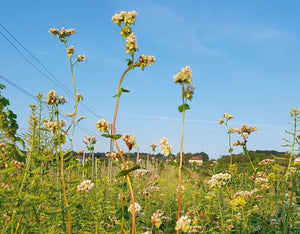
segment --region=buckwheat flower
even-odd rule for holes
[[[294,165],[300,165],[300,157],[298,157],[294,159]]]
[[[74,115],[71,113],[65,113],[65,116],[68,117],[72,117]]]
[[[58,127],[57,122],[50,121],[48,122],[49,121],[44,121],[43,123],[46,128],[52,133],[55,133],[57,131]]]
[[[116,161],[118,156],[117,157],[117,153],[113,152],[111,153],[107,153],[106,156],[107,157],[113,161]]]
[[[226,185],[227,182],[231,179],[231,175],[228,173],[221,173],[213,175],[211,179],[207,181],[207,184],[210,185],[211,188],[216,187],[216,186],[219,187]]]
[[[78,122],[79,122],[85,118],[85,116],[81,116],[75,121]]]
[[[224,122],[224,120],[223,119],[219,119],[218,122],[221,126]]]
[[[49,34],[53,35],[55,38],[58,34],[59,36],[60,31],[59,30],[54,28],[51,28],[48,30]]]
[[[238,140],[239,141],[234,142],[233,145],[234,146],[244,146],[245,144],[245,143]]]
[[[269,165],[274,164],[275,160],[273,159],[263,159],[265,160],[261,160],[258,164],[259,165]]]
[[[134,54],[138,49],[138,48],[136,40],[136,35],[135,37],[134,33],[131,33],[127,38],[125,45],[126,49],[126,53],[129,53],[130,56],[133,56]]]
[[[182,230],[183,232],[187,232],[191,227],[190,225],[191,221],[190,217],[189,219],[187,215],[183,215],[185,216],[182,216],[178,219],[176,223],[175,230]]]
[[[83,62],[86,58],[86,56],[84,55],[78,55],[76,59],[74,60],[77,62]]]
[[[120,11],[122,12],[117,13],[112,16],[112,21],[120,26],[121,26],[122,22],[124,21],[124,17],[126,13],[125,11]]]
[[[74,46],[70,46],[72,47],[68,47],[67,50],[68,57],[71,58],[73,56],[74,52]]]
[[[79,192],[86,193],[90,191],[94,185],[95,184],[90,181],[92,180],[83,180],[85,181],[81,182],[81,184],[77,186],[77,191]]]
[[[135,23],[135,19],[136,19],[138,15],[136,11],[129,11],[131,12],[126,12],[126,14],[124,16],[124,22],[125,26],[129,26]]]
[[[83,98],[81,94],[79,92],[78,94],[77,92],[76,97],[77,102],[81,101],[82,99],[83,101]]]
[[[135,171],[135,177],[143,177],[150,174],[150,171],[146,169],[139,169]]]
[[[150,148],[151,148],[154,153],[157,146],[154,144],[150,144]]]
[[[59,123],[59,124],[61,127],[65,127],[66,125],[66,124],[65,120],[61,120]]]
[[[129,150],[133,149],[132,148],[132,147],[136,147],[136,144],[135,137],[132,137],[134,136],[128,134],[124,134],[121,139],[125,142]]]
[[[49,105],[53,105],[57,104],[57,101],[58,97],[55,91],[52,90],[48,92],[47,97],[47,104]]]
[[[159,191],[160,188],[158,187],[153,186],[149,186],[145,188],[143,192],[143,196],[146,197],[150,196],[151,194],[151,193]]]
[[[142,208],[138,203],[135,203],[135,213],[137,213],[141,212]],[[132,202],[128,208],[128,212],[132,213]]]
[[[257,213],[259,211],[259,207],[256,205],[254,205],[253,208],[253,213]]]
[[[300,111],[300,109],[293,108],[295,109],[291,109],[290,113],[290,117],[293,118],[299,115]]]
[[[192,80],[192,71],[190,67],[188,66],[185,67],[181,69],[180,70],[174,77],[174,82],[177,83],[181,84],[184,83],[189,84]]]
[[[230,224],[226,226],[225,229],[227,231],[231,231],[234,227],[234,225]]]
[[[24,163],[22,162],[16,161],[18,160],[13,160],[12,163],[17,169],[18,171],[22,171],[24,167]]]
[[[138,60],[139,62],[139,66],[143,71],[146,66],[150,66],[154,64],[155,60],[155,57],[153,56],[141,55]]]
[[[68,102],[65,98],[64,96],[60,96],[57,100],[57,104],[63,105],[64,104]]]
[[[156,225],[155,226],[158,230],[162,223],[162,216],[164,215],[164,211],[163,211],[159,209],[158,210],[157,209],[155,213],[153,213],[153,215],[151,217],[151,221],[150,221],[152,225]]]
[[[193,97],[195,89],[195,86],[193,85],[187,84],[187,85],[184,90],[184,97],[191,101]]]
[[[168,142],[167,138],[163,137],[160,141],[161,151],[161,153],[167,156],[169,156],[171,153],[172,147]]]
[[[224,113],[223,116],[223,118],[230,120],[233,119],[233,115],[226,113]]]

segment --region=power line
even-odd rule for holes
[[[15,83],[4,77],[5,76],[0,75],[0,79],[4,80],[6,82],[21,92],[27,96],[31,98],[35,101],[38,99],[33,95],[33,94],[21,87]],[[95,132],[83,126],[78,123],[78,127],[82,130],[87,134],[94,135],[100,135],[97,133],[95,134]],[[107,139],[100,138],[105,144],[109,144],[107,140]],[[60,112],[60,116],[64,116],[61,114]]]
[[[27,91],[23,88],[19,86],[13,82],[7,79],[1,75],[0,74],[0,78],[14,87],[26,95],[34,100],[36,100],[36,97],[34,95]]]
[[[1,24],[0,25],[16,42],[43,68],[52,78],[51,78],[35,65],[28,59],[25,56],[15,45],[15,44],[1,32],[0,33],[18,52],[22,57],[25,61],[26,61],[31,65],[45,77],[66,92],[70,96],[74,99],[74,95],[71,90],[59,81],[60,80],[56,78],[39,59],[35,56],[15,37]],[[89,112],[93,115],[98,118],[102,118],[100,116],[93,111],[83,103],[78,103],[82,106]]]

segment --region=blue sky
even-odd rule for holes
[[[160,1],[156,0],[142,1],[134,0],[122,1],[100,0],[56,1],[3,1],[0,10],[0,23],[34,55],[38,58],[59,81],[72,91],[72,84],[66,55],[62,43],[48,34],[48,28],[75,28],[76,32],[69,40],[69,45],[74,45],[76,54],[84,54],[87,58],[85,62],[75,66],[75,76],[78,91],[83,95],[85,105],[97,115],[97,117],[81,106],[78,115],[85,115],[86,119],[81,122],[88,133],[78,127],[75,136],[75,150],[84,148],[82,141],[85,135],[97,135],[96,151],[109,151],[109,141],[101,138],[95,128],[95,124],[100,117],[112,122],[115,100],[111,97],[116,93],[117,83],[126,66],[128,56],[125,52],[124,41],[119,35],[119,27],[111,22],[112,15],[122,10],[127,11],[136,10],[139,14],[133,29],[137,39],[139,50],[137,56],[141,54],[155,55],[156,63],[143,71],[135,70],[130,72],[123,83],[123,87],[131,90],[130,94],[122,95],[117,123],[117,133],[128,133],[134,135],[141,152],[150,152],[150,143],[159,144],[160,138],[167,136],[175,154],[179,151],[181,128],[181,116],[177,109],[180,104],[180,87],[173,83],[173,77],[181,67],[188,65],[193,69],[193,83],[196,87],[194,98],[187,113],[184,152],[207,152],[212,159],[227,153],[227,136],[224,126],[218,126],[217,121],[225,111],[233,115],[232,127],[240,127],[243,123],[258,126],[258,131],[251,134],[248,143],[249,149],[272,149],[284,151],[282,138],[286,136],[283,130],[291,128],[288,123],[290,109],[299,107],[300,72],[299,67],[300,53],[298,1]],[[4,35],[16,45],[29,60],[45,72],[7,33],[4,29],[0,26],[0,75],[10,80],[34,95],[40,92],[45,96],[49,90],[55,90],[60,95],[65,95],[70,102],[61,110],[69,113],[73,105],[69,96],[61,89],[32,67],[3,36]],[[0,80],[7,88],[2,94],[10,99],[11,107],[18,116],[20,134],[27,129],[27,121],[29,114],[29,106],[33,100],[5,82]],[[234,140],[238,140],[239,136],[234,136]],[[239,147],[233,152],[240,152]]]

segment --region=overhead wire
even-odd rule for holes
[[[21,92],[27,96],[31,98],[35,101],[37,100],[36,96],[33,95],[33,94],[26,90],[22,87],[11,81],[5,77],[0,74],[0,79],[4,80],[6,82]],[[77,123],[78,127],[79,128],[84,132],[87,134],[100,136],[99,134],[85,127],[79,123]],[[100,137],[101,141],[106,144],[110,144],[107,139]],[[61,114],[60,112],[60,116],[64,116]],[[22,129],[24,129],[23,127]]]
[[[74,95],[71,90],[62,83],[53,75],[48,68],[21,43],[13,34],[9,32],[7,28],[5,27],[0,23],[0,25],[5,31],[9,35],[33,58],[52,78],[51,78],[40,69],[28,59],[25,56],[15,45],[12,41],[1,32],[0,33],[17,51],[21,56],[24,59],[45,77],[66,92],[70,96],[74,99]],[[82,106],[83,107],[94,116],[98,118],[102,118],[82,102],[78,104]]]

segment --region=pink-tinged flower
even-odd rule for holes
[[[96,124],[96,127],[98,131],[106,133],[109,132],[110,126],[108,122],[104,119],[100,119]]]
[[[124,134],[122,137],[122,139],[126,144],[129,150],[133,149],[132,148],[132,147],[136,147],[136,144],[135,137],[132,137],[134,136],[128,134]]]

